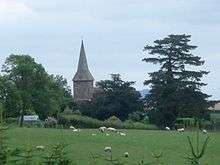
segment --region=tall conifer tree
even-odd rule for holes
[[[153,46],[147,45],[145,46],[144,51],[147,51],[149,55],[148,57],[142,60],[148,63],[159,64],[159,70],[149,73],[150,79],[144,82],[145,85],[151,85],[150,93],[146,100],[147,105],[150,111],[150,117],[152,121],[158,125],[163,126],[173,126],[177,117],[193,117],[197,120],[205,117],[209,103],[206,99],[210,96],[201,91],[201,87],[207,85],[201,82],[202,77],[210,72],[196,69],[195,68],[204,64],[204,61],[198,56],[192,55],[192,51],[198,47],[189,44],[191,35],[173,35],[173,34],[161,40],[155,40]]]

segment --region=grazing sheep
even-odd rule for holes
[[[128,158],[129,157],[129,153],[127,152],[125,152],[124,155],[124,157]]]
[[[121,137],[122,136],[126,136],[126,134],[122,132],[120,132]]]
[[[80,132],[82,130],[78,129],[74,129],[71,131],[76,132]]]
[[[99,130],[99,131],[103,133],[103,131],[104,133],[107,128],[103,126],[104,127],[100,127]]]
[[[40,150],[44,150],[45,147],[43,146],[36,146],[36,149]]]
[[[68,128],[75,130],[76,128],[72,126],[71,126]]]
[[[176,130],[179,132],[184,132],[184,128],[180,128]]]
[[[115,132],[117,131],[117,129],[110,127],[106,129],[108,130],[106,131],[110,131]]]
[[[106,152],[111,152],[112,148],[110,147],[105,147],[104,150]]]
[[[202,132],[205,134],[207,134],[207,130],[203,129]]]
[[[168,131],[172,130],[168,127],[166,127],[164,128]]]

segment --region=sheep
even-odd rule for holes
[[[176,130],[179,132],[184,132],[184,128],[180,128]]]
[[[106,136],[109,136],[111,134],[106,133]]]
[[[104,127],[100,127],[99,130],[99,131],[103,133],[103,131],[104,133],[107,128],[103,126]]]
[[[108,130],[106,131],[110,131],[115,132],[117,131],[117,129],[110,127],[106,129]]]
[[[75,130],[76,128],[74,126],[70,126],[69,128]]]
[[[120,132],[121,137],[122,136],[126,136],[126,134],[122,132]]]
[[[36,146],[36,149],[40,150],[44,150],[45,147],[43,146]]]
[[[171,130],[170,127],[165,127],[166,130],[169,131]]]
[[[205,134],[207,134],[207,130],[203,129],[202,132]]]
[[[106,152],[111,152],[112,148],[110,147],[105,147],[104,150]]]
[[[74,129],[71,131],[76,132],[80,132],[82,130],[78,129]]]
[[[92,136],[96,136],[96,134],[94,133],[92,133]]]
[[[129,157],[129,153],[127,152],[125,152],[124,155],[124,157],[128,158]]]

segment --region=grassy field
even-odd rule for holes
[[[187,134],[191,137],[195,138],[196,134],[192,132],[185,132],[182,134],[180,134],[175,131],[168,132],[166,131],[156,131],[134,130],[123,130],[128,136],[121,136],[115,133],[111,133],[110,136],[100,133],[96,130],[88,129],[83,130],[80,132],[73,132],[69,130],[49,129],[39,128],[9,128],[7,135],[8,142],[11,148],[19,147],[23,148],[34,147],[38,145],[43,145],[47,148],[50,148],[52,144],[55,144],[61,142],[68,144],[67,149],[69,153],[70,158],[78,165],[88,165],[92,164],[99,165],[104,165],[109,163],[101,159],[100,159],[95,162],[91,159],[91,154],[104,154],[103,148],[107,146],[112,146],[113,156],[118,157],[125,162],[130,162],[127,164],[136,164],[143,159],[147,162],[150,162],[152,159],[151,153],[156,152],[163,151],[163,155],[162,160],[165,165],[182,165],[189,164],[187,160],[184,158],[189,150],[189,147],[187,141]],[[211,138],[210,142],[209,142],[206,154],[202,160],[203,164],[216,165],[220,165],[220,133],[207,133]],[[124,152],[129,152],[130,155],[129,158],[124,158],[123,155]],[[205,137],[206,135],[201,134],[201,142]],[[92,136],[92,132],[96,134],[96,136]]]

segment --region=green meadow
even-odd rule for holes
[[[59,129],[33,128],[19,128],[15,127],[7,130],[7,142],[10,148],[24,148],[22,149],[34,148],[39,145],[45,146],[45,154],[48,154],[47,150],[49,150],[53,144],[64,143],[67,145],[66,149],[69,158],[71,158],[72,162],[78,165],[88,165],[92,164],[99,165],[107,165],[111,163],[105,160],[105,158],[110,156],[104,152],[104,148],[108,146],[112,147],[112,151],[113,159],[117,159],[126,164],[138,165],[142,160],[149,162],[153,161],[152,153],[158,153],[162,152],[162,156],[161,161],[166,165],[185,165],[189,163],[186,157],[190,150],[187,140],[187,136],[193,138],[195,143],[196,136],[196,132],[185,132],[182,134],[175,131],[168,131],[132,130],[121,130],[126,133],[126,136],[122,136],[117,133],[111,133],[107,137],[105,133],[101,133],[97,130],[93,129],[83,129],[79,132],[72,132],[71,130]],[[200,141],[202,142],[208,135],[210,139],[205,155],[201,160],[202,164],[219,165],[220,161],[220,132],[208,132],[208,134],[200,133]],[[124,155],[125,151],[129,153],[129,157],[125,159]]]

